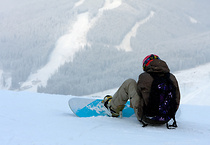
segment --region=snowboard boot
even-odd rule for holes
[[[108,95],[107,94],[104,98],[104,100],[102,102],[107,109],[109,110],[112,115],[112,117],[116,117],[120,116],[120,113],[121,115],[123,108],[124,110],[125,105],[122,105],[118,106],[116,110],[112,108],[110,103],[112,99],[112,96]]]

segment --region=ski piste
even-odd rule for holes
[[[89,117],[106,116],[111,116],[111,114],[108,110],[103,104],[102,101],[104,99],[87,98],[77,97],[75,98],[71,98],[68,102],[69,106],[73,113],[79,117]],[[127,101],[121,115],[119,116],[124,117],[129,117],[134,116],[134,111],[131,107],[130,109],[130,101]]]

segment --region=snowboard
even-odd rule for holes
[[[68,102],[70,108],[75,115],[79,117],[89,117],[106,116],[111,116],[111,114],[108,110],[103,104],[102,101],[102,99],[88,98],[71,98]],[[130,109],[130,101],[128,101],[125,105],[125,106],[122,112],[121,117],[129,117],[134,116],[134,111],[131,107]]]

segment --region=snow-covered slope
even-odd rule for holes
[[[191,69],[183,71],[176,73],[176,75],[179,81],[180,85],[181,92],[183,97],[182,102],[183,104],[202,105],[209,105],[210,103],[210,90],[209,92],[210,86],[210,63],[204,65],[202,65],[196,68]]]
[[[167,130],[165,126],[160,126],[156,127],[150,126],[142,128],[140,123],[136,119],[135,117],[118,119],[120,118],[103,117],[77,118],[70,110],[68,106],[68,100],[74,96],[55,95],[34,93],[30,92],[13,92],[2,90],[0,92],[0,144],[3,145],[65,145],[73,144],[82,145],[126,145],[130,144],[135,145],[140,144],[155,145],[196,145],[200,144],[205,145],[209,145],[210,141],[210,118],[208,114],[210,114],[210,99],[209,97],[210,63],[193,69],[188,70],[176,73],[182,94],[182,103],[178,113],[177,114],[178,128],[174,130]],[[93,95],[102,95],[115,92],[113,90],[96,94]]]
[[[47,93],[83,95],[90,94],[117,87],[126,77],[135,78],[138,73],[143,58],[150,53],[157,53],[162,59],[166,60],[172,70],[180,70],[192,67],[209,62],[210,44],[210,26],[209,16],[210,10],[208,6],[210,3],[208,0],[172,0],[168,1],[162,0],[155,1],[147,0],[134,0],[130,1],[116,0],[58,0],[32,0],[28,1],[24,0],[0,0],[0,58],[0,88],[14,90],[29,90]],[[91,84],[96,86],[93,88],[88,88]]]
[[[30,75],[27,81],[22,84],[21,87],[22,88],[30,87],[29,91],[30,90],[37,92],[37,87],[40,86],[46,87],[48,79],[54,74],[55,74],[59,67],[65,64],[65,63],[72,62],[75,54],[77,52],[84,48],[84,46],[88,44],[87,39],[87,34],[89,30],[98,20],[102,15],[104,10],[109,10],[114,9],[121,5],[122,1],[121,0],[117,0],[113,1],[106,0],[102,8],[100,8],[98,14],[90,20],[89,17],[90,13],[88,12],[82,13],[77,15],[76,21],[70,27],[70,29],[68,33],[61,37],[60,37],[56,43],[56,46],[52,53],[48,62],[48,63],[35,73]],[[75,3],[74,8],[74,9],[78,9],[76,8],[81,5],[86,1],[82,0],[78,1],[80,2]],[[34,84],[33,81],[36,80],[36,79],[40,80],[38,82]]]

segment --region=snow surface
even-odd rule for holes
[[[98,117],[82,118],[76,117],[69,108],[68,103],[69,99],[76,96],[70,96],[34,93],[30,92],[14,92],[3,90],[0,91],[0,142],[1,145],[70,145],[74,144],[79,145],[126,145],[130,144],[132,145],[139,144],[154,145],[152,144],[161,145],[209,145],[210,141],[210,115],[210,100],[209,96],[210,80],[210,63],[193,69],[182,71],[175,74],[179,82],[182,96],[182,103],[178,112],[177,115],[178,128],[174,130],[169,130],[164,126],[150,126],[142,128],[140,124],[135,117],[127,118]],[[114,93],[115,89],[92,95],[93,96],[101,95],[102,96],[109,93]]]

